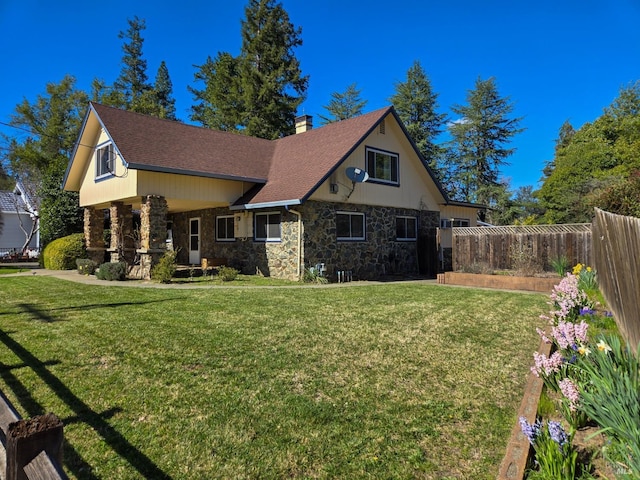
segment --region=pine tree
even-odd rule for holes
[[[246,134],[263,138],[274,139],[294,132],[296,111],[305,97],[309,77],[302,75],[299,61],[294,54],[294,48],[302,45],[301,28],[294,27],[281,3],[277,3],[273,0],[249,0],[241,26],[242,44],[239,60],[240,88],[243,110],[242,125]]]
[[[125,32],[120,32],[118,37],[125,40],[122,47],[124,54],[122,58],[122,68],[119,76],[114,83],[114,91],[119,92],[124,103],[122,107],[128,110],[145,113],[146,107],[147,99],[143,99],[145,93],[153,89],[148,82],[147,72],[147,63],[143,56],[142,50],[144,41],[142,36],[142,32],[146,27],[145,20],[139,18],[135,15],[133,19],[128,19],[129,29]]]
[[[188,89],[193,95],[195,103],[191,108],[191,120],[199,123],[204,127],[226,131],[238,131],[242,123],[242,115],[243,109],[239,87],[238,59],[225,52],[219,52],[215,59],[208,58],[204,64],[196,67],[195,80],[204,83],[204,89],[200,90],[189,86]]]
[[[395,93],[388,99],[394,106],[400,118],[406,127],[410,136],[434,172],[438,173],[438,163],[442,161],[443,149],[435,143],[435,139],[443,132],[447,119],[446,114],[437,113],[438,106],[437,99],[438,95],[434,92],[430,81],[419,61],[415,61],[407,72],[406,81],[395,83]]]
[[[160,65],[156,76],[153,91],[156,98],[158,109],[158,117],[176,120],[176,115],[175,100],[173,97],[173,87],[165,61],[163,60]]]
[[[506,160],[516,150],[505,146],[514,136],[523,131],[519,126],[522,118],[509,118],[514,109],[509,97],[500,97],[494,77],[484,80],[477,78],[474,90],[467,91],[467,105],[454,105],[452,109],[459,119],[450,124],[449,131],[452,137],[450,144],[452,174],[452,178],[457,186],[456,197],[460,200],[489,205],[498,192],[500,167],[507,164]]]
[[[330,117],[319,115],[320,119],[322,120],[322,124],[327,124],[351,118],[362,114],[364,106],[365,108],[367,101],[360,98],[361,90],[356,87],[356,83],[351,83],[344,92],[332,92],[329,104],[323,107],[331,115]]]

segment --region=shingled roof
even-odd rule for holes
[[[234,133],[219,131],[152,117],[93,103],[89,106],[95,113],[129,167],[134,169],[249,181],[257,184],[231,207],[236,209],[283,205],[294,205],[304,202],[359,145],[389,113],[401,123],[392,107],[387,107],[356,117],[297,134],[274,140],[266,140]]]
[[[174,121],[166,120],[92,103],[93,108],[122,156],[130,168],[141,170],[243,180],[260,183],[266,182],[274,148],[273,143],[268,140],[194,126]]]

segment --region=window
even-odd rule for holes
[[[455,219],[441,219],[441,220],[440,224],[441,228],[462,227],[469,227],[470,223],[469,219],[459,219],[453,218]]]
[[[417,217],[402,216],[398,216],[396,219],[396,240],[417,240]]]
[[[336,216],[336,231],[338,240],[365,240],[365,217],[363,213],[351,212],[338,212]]]
[[[281,238],[280,228],[281,214],[273,212],[271,213],[255,213],[255,240],[262,241],[279,241]]]
[[[100,177],[114,174],[114,158],[113,145],[109,144],[96,150],[96,164],[97,168],[96,173],[96,177]]]
[[[395,184],[399,184],[398,175],[398,155],[394,153],[368,148],[366,149],[367,167],[367,172],[371,180],[386,183]]]
[[[234,222],[234,216],[217,216],[216,219],[216,241],[235,241]]]

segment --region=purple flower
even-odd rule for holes
[[[582,307],[579,312],[579,315],[583,316],[584,315],[591,315],[595,314],[595,310],[592,309],[588,307]]]
[[[541,429],[542,425],[540,420],[537,418],[533,425],[528,423],[525,417],[520,417],[519,421],[523,434],[528,438],[531,445],[534,445],[535,440],[539,436]]]
[[[556,442],[559,446],[562,451],[564,447],[568,441],[568,437],[565,431],[562,426],[559,422],[551,421],[551,419],[548,423],[548,428],[549,434],[552,440]]]
[[[605,317],[613,317],[613,313],[609,311],[605,311],[604,314]]]

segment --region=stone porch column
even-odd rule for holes
[[[140,229],[141,243],[141,248],[136,251],[140,254],[141,264],[140,276],[145,279],[150,279],[151,273],[151,268],[157,263],[159,259],[166,250],[167,218],[167,211],[168,209],[166,200],[163,196],[149,195],[141,198],[141,225]]]
[[[104,236],[104,215],[103,210],[92,207],[85,207],[84,212],[84,235],[86,248],[88,255],[88,257],[99,265],[104,263],[104,255],[105,249]]]
[[[133,217],[131,205],[125,205],[121,202],[112,202],[110,209],[111,238],[109,251],[111,256],[111,262],[125,261],[130,265],[133,261],[135,252],[133,234]]]

